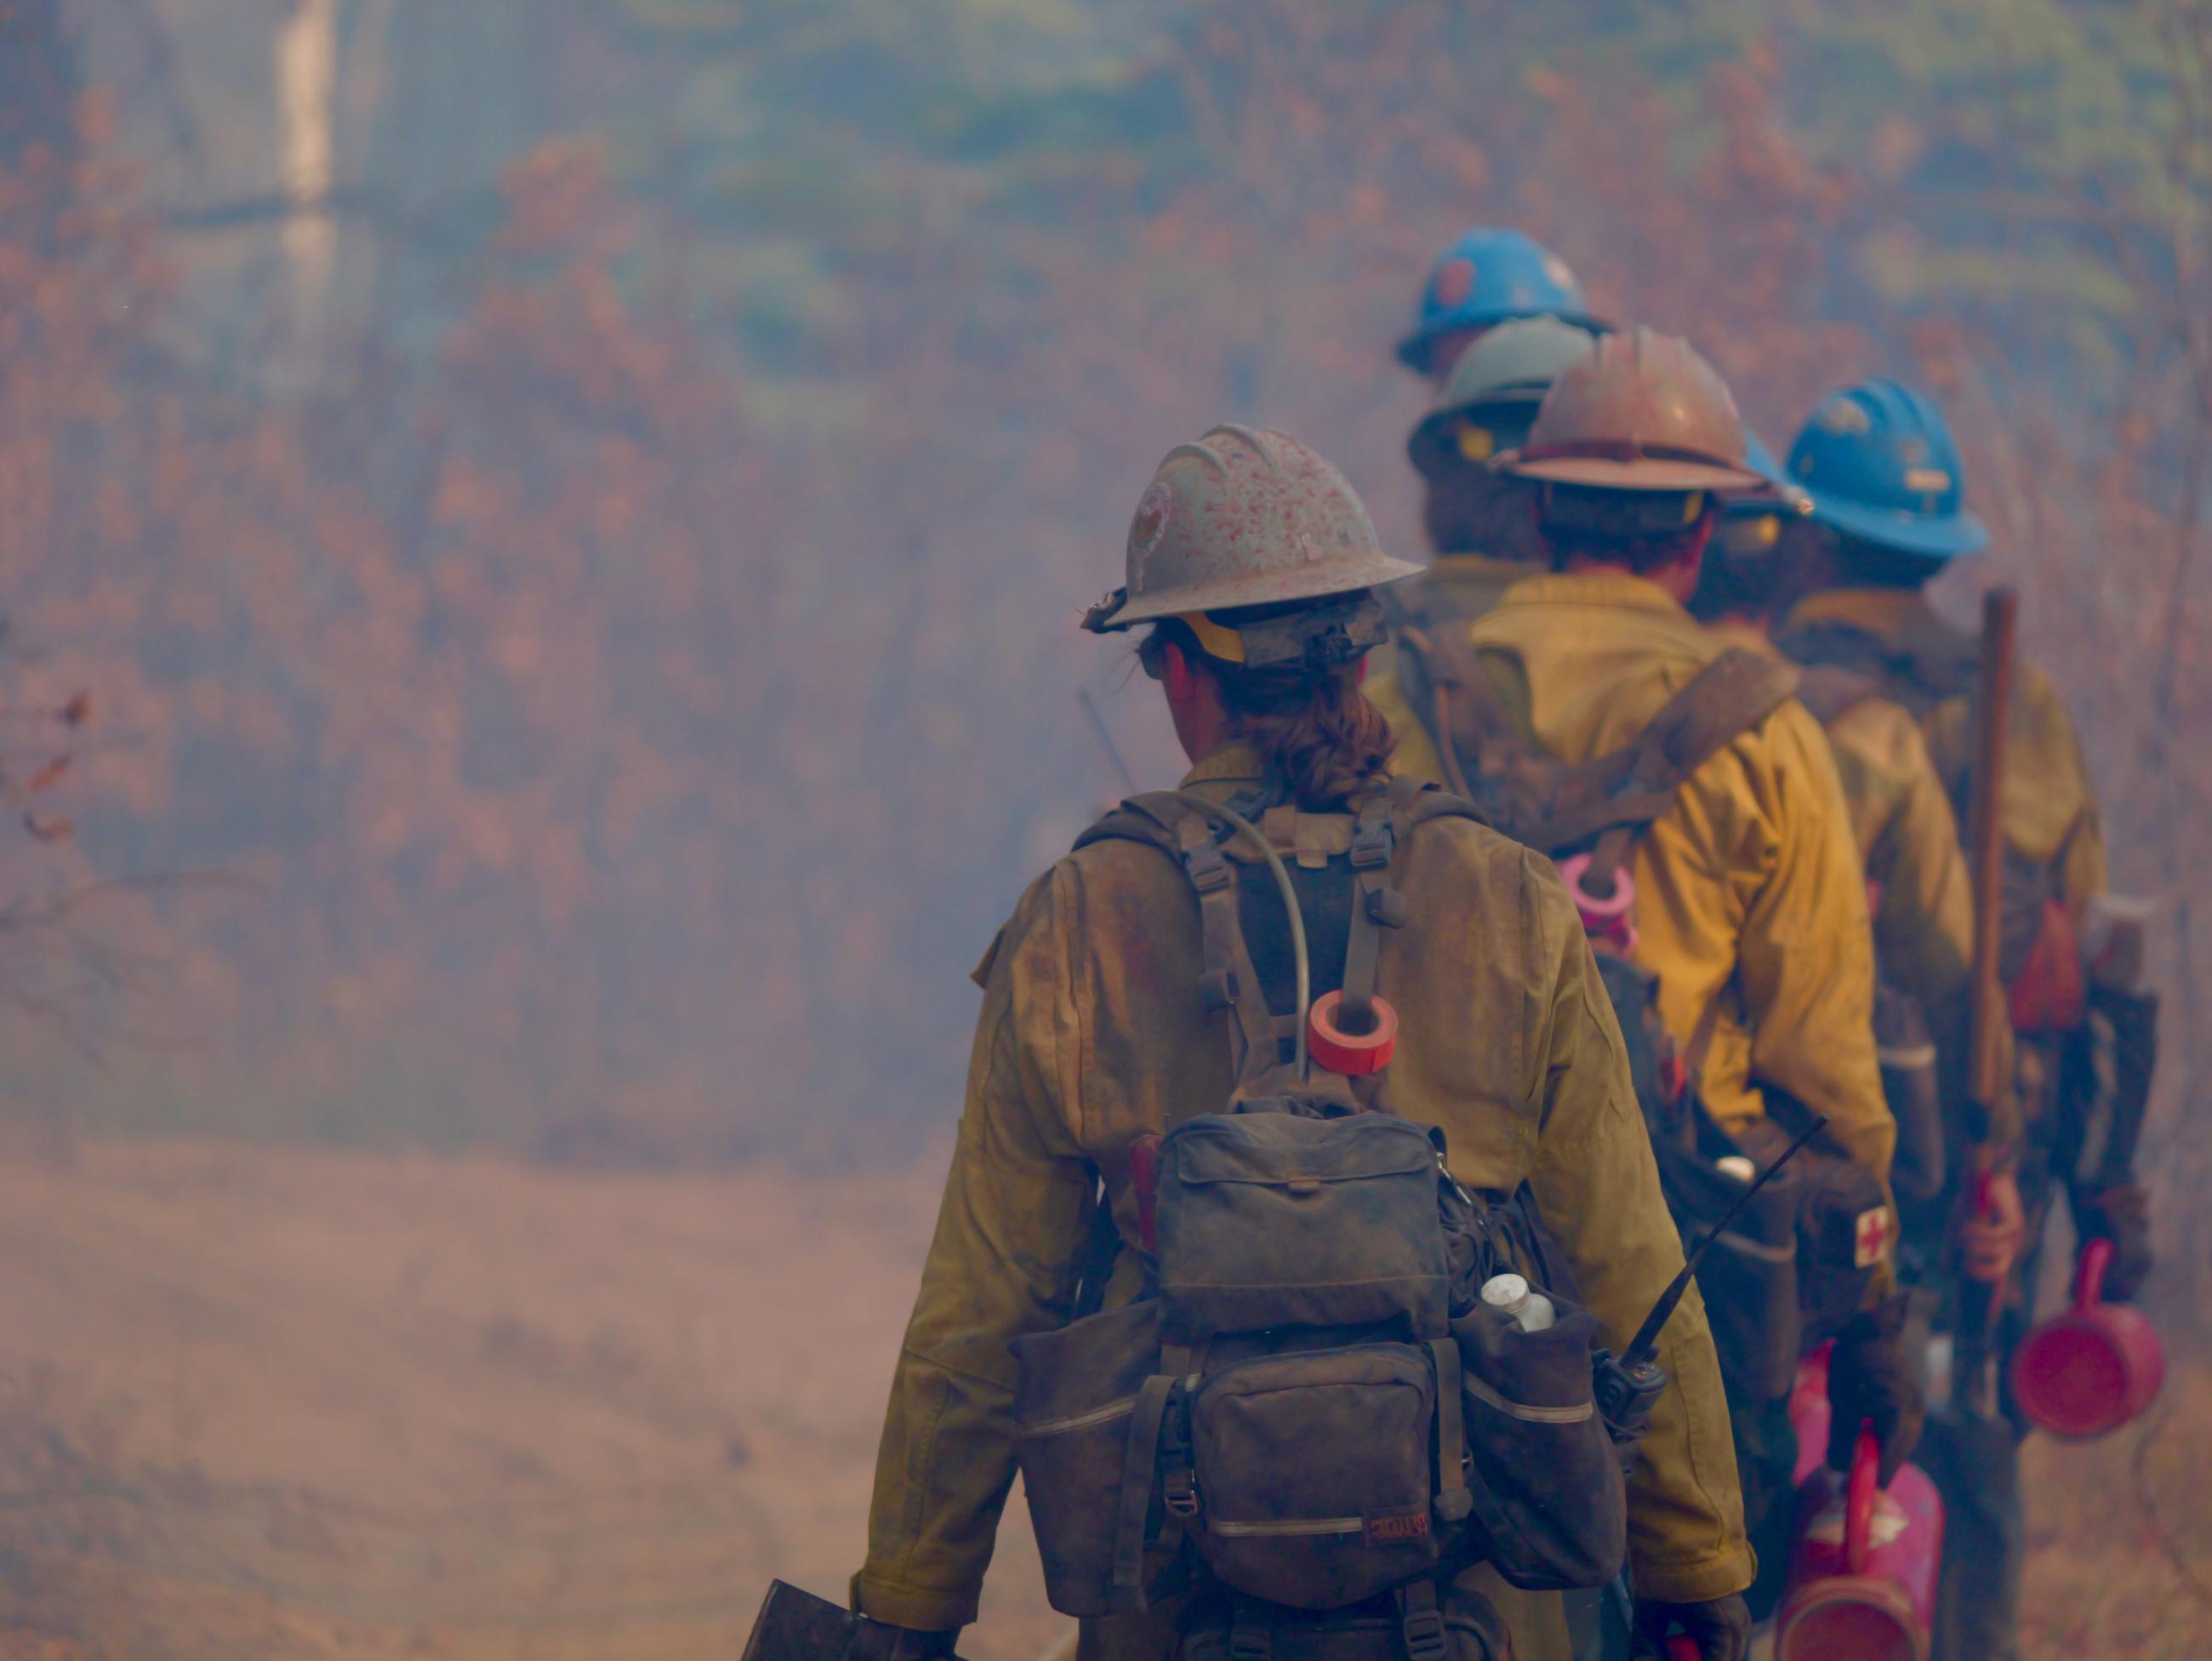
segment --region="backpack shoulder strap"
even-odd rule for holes
[[[1739,648],[1729,648],[1705,665],[1661,708],[1638,738],[1620,749],[1571,772],[1563,779],[1553,833],[1560,848],[1595,837],[1585,885],[1594,893],[1608,894],[1637,834],[1670,806],[1681,786],[1701,765],[1735,739],[1754,728],[1796,694],[1800,672],[1787,660]]]
[[[1874,676],[1834,665],[1814,665],[1802,669],[1796,696],[1823,727],[1829,727],[1856,707],[1881,695],[1883,688]]]
[[[1390,779],[1388,787],[1389,809],[1399,841],[1402,841],[1413,829],[1433,819],[1446,818],[1465,818],[1479,824],[1486,823],[1478,806],[1470,800],[1435,783],[1407,774]]]
[[[1224,852],[1210,816],[1170,792],[1152,792],[1127,799],[1084,832],[1074,843],[1077,850],[1109,840],[1134,841],[1158,848],[1175,861],[1196,893],[1200,911],[1203,967],[1198,989],[1208,1012],[1228,1011],[1231,1066],[1241,1085],[1278,1066],[1278,1039],[1283,1027],[1269,1009],[1242,928],[1235,868]]]
[[[1731,647],[1705,665],[1662,705],[1634,740],[1606,755],[1561,770],[1544,823],[1542,845],[1553,851],[1577,846],[1613,830],[1634,833],[1664,812],[1684,782],[1718,751],[1762,722],[1795,694],[1799,672],[1794,665],[1761,654]]]
[[[1786,660],[1741,648],[1729,648],[1707,664],[1662,707],[1637,740],[1626,748],[1629,776],[1638,787],[1662,790],[1669,797],[1691,774],[1725,745],[1760,724],[1797,693],[1802,671]]]
[[[1472,807],[1472,816],[1518,841],[1529,842],[1529,829],[1539,823],[1554,777],[1562,765],[1525,739],[1461,624],[1450,624],[1438,631],[1405,630],[1399,637],[1401,672],[1410,702],[1437,751],[1450,790]]]
[[[1978,650],[1973,639],[1930,614],[1895,642],[1858,625],[1838,620],[1823,620],[1791,630],[1777,637],[1777,645],[1788,657],[1803,666],[1851,672],[1873,682],[1876,691],[1923,718],[1938,703],[1972,690]]]
[[[1971,694],[1977,684],[1982,647],[1978,635],[1954,627],[1931,611],[1925,611],[1912,625],[1904,643],[1914,683],[1934,703]]]
[[[1674,694],[1631,744],[1589,763],[1568,764],[1546,754],[1522,737],[1471,645],[1454,630],[1431,636],[1410,630],[1401,636],[1401,652],[1412,668],[1407,687],[1455,789],[1484,823],[1538,850],[1556,855],[1621,829],[1611,864],[1616,868],[1629,837],[1666,809],[1682,782],[1711,755],[1765,720],[1796,692],[1800,671],[1785,660],[1735,647],[1722,652]]]
[[[1431,633],[1455,623],[1463,624],[1473,620],[1473,611],[1457,599],[1449,585],[1437,581],[1433,571],[1410,580],[1386,585],[1374,591],[1393,634],[1400,634],[1408,630]]]

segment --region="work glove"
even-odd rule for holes
[[[1634,1609],[1633,1661],[1669,1661],[1668,1634],[1678,1629],[1695,1645],[1698,1661],[1743,1661],[1747,1655],[1752,1622],[1745,1599],[1738,1593],[1721,1598],[1693,1603],[1672,1603],[1638,1599]]]
[[[1980,1207],[1976,1182],[1968,1182],[1954,1219],[1954,1231],[1961,1269],[1969,1278],[1985,1285],[2006,1285],[2024,1247],[2027,1232],[2024,1208],[2014,1174],[1999,1171],[1988,1177],[1986,1210]]]
[[[1836,1340],[1829,1363],[1828,1395],[1832,1412],[1827,1462],[1836,1470],[1848,1470],[1861,1427],[1870,1423],[1880,1445],[1879,1482],[1885,1488],[1918,1443],[1924,1418],[1924,1398],[1918,1374],[1902,1340],[1908,1301],[1901,1293],[1856,1315]]]
[[[2113,1244],[2113,1257],[2104,1281],[2103,1295],[2108,1301],[2130,1302],[2142,1285],[2153,1264],[2147,1191],[2140,1183],[2131,1182],[2112,1185],[2096,1193],[2078,1196],[2074,1202],[2081,1239],[2106,1238]]]
[[[846,1661],[945,1661],[953,1657],[958,1631],[924,1631],[894,1626],[860,1615],[846,1654]]]

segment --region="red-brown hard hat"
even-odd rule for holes
[[[1655,492],[1734,491],[1761,488],[1765,481],[1747,465],[1746,430],[1732,397],[1715,369],[1685,341],[1641,326],[1595,339],[1588,353],[1556,376],[1522,447],[1498,459],[1500,470],[1533,479],[1597,489]]]

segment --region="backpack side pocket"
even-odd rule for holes
[[[1462,1397],[1474,1522],[1484,1539],[1483,1553],[1510,1583],[1529,1591],[1601,1587],[1619,1573],[1626,1557],[1626,1493],[1620,1463],[1595,1402],[1590,1352],[1597,1325],[1592,1315],[1555,1299],[1559,1311],[1553,1326],[1533,1333],[1485,1306],[1452,1325],[1461,1357]]]
[[[1020,1370],[1015,1403],[1015,1449],[1042,1566],[1048,1600],[1059,1612],[1080,1617],[1101,1615],[1141,1600],[1145,1589],[1157,1587],[1170,1567],[1172,1554],[1143,1550],[1136,1599],[1115,1588],[1117,1541],[1123,1530],[1125,1475],[1131,1432],[1145,1387],[1158,1370],[1158,1305],[1149,1301],[1092,1316],[1057,1330],[1018,1339],[1013,1346]],[[1144,1469],[1139,1546],[1159,1536],[1161,1506],[1149,1465]]]

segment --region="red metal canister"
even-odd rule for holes
[[[2114,1253],[2111,1241],[2093,1238],[2080,1254],[2072,1307],[2038,1326],[2021,1345],[2013,1362],[2012,1378],[2015,1396],[2029,1418],[2040,1427],[2067,1439],[2088,1439],[2108,1433],[2135,1419],[2154,1401],[2163,1382],[2165,1361],[2161,1341],[2148,1318],[2133,1306],[2102,1303],[2102,1285]]]
[[[1869,1428],[1859,1435],[1848,1475],[1818,1469],[1800,1489],[1796,1542],[1776,1634],[1775,1661],[1928,1661],[1943,1526],[1942,1504],[1929,1479],[1914,1465],[1903,1466],[1886,1492],[1877,1488],[1878,1445]]]

